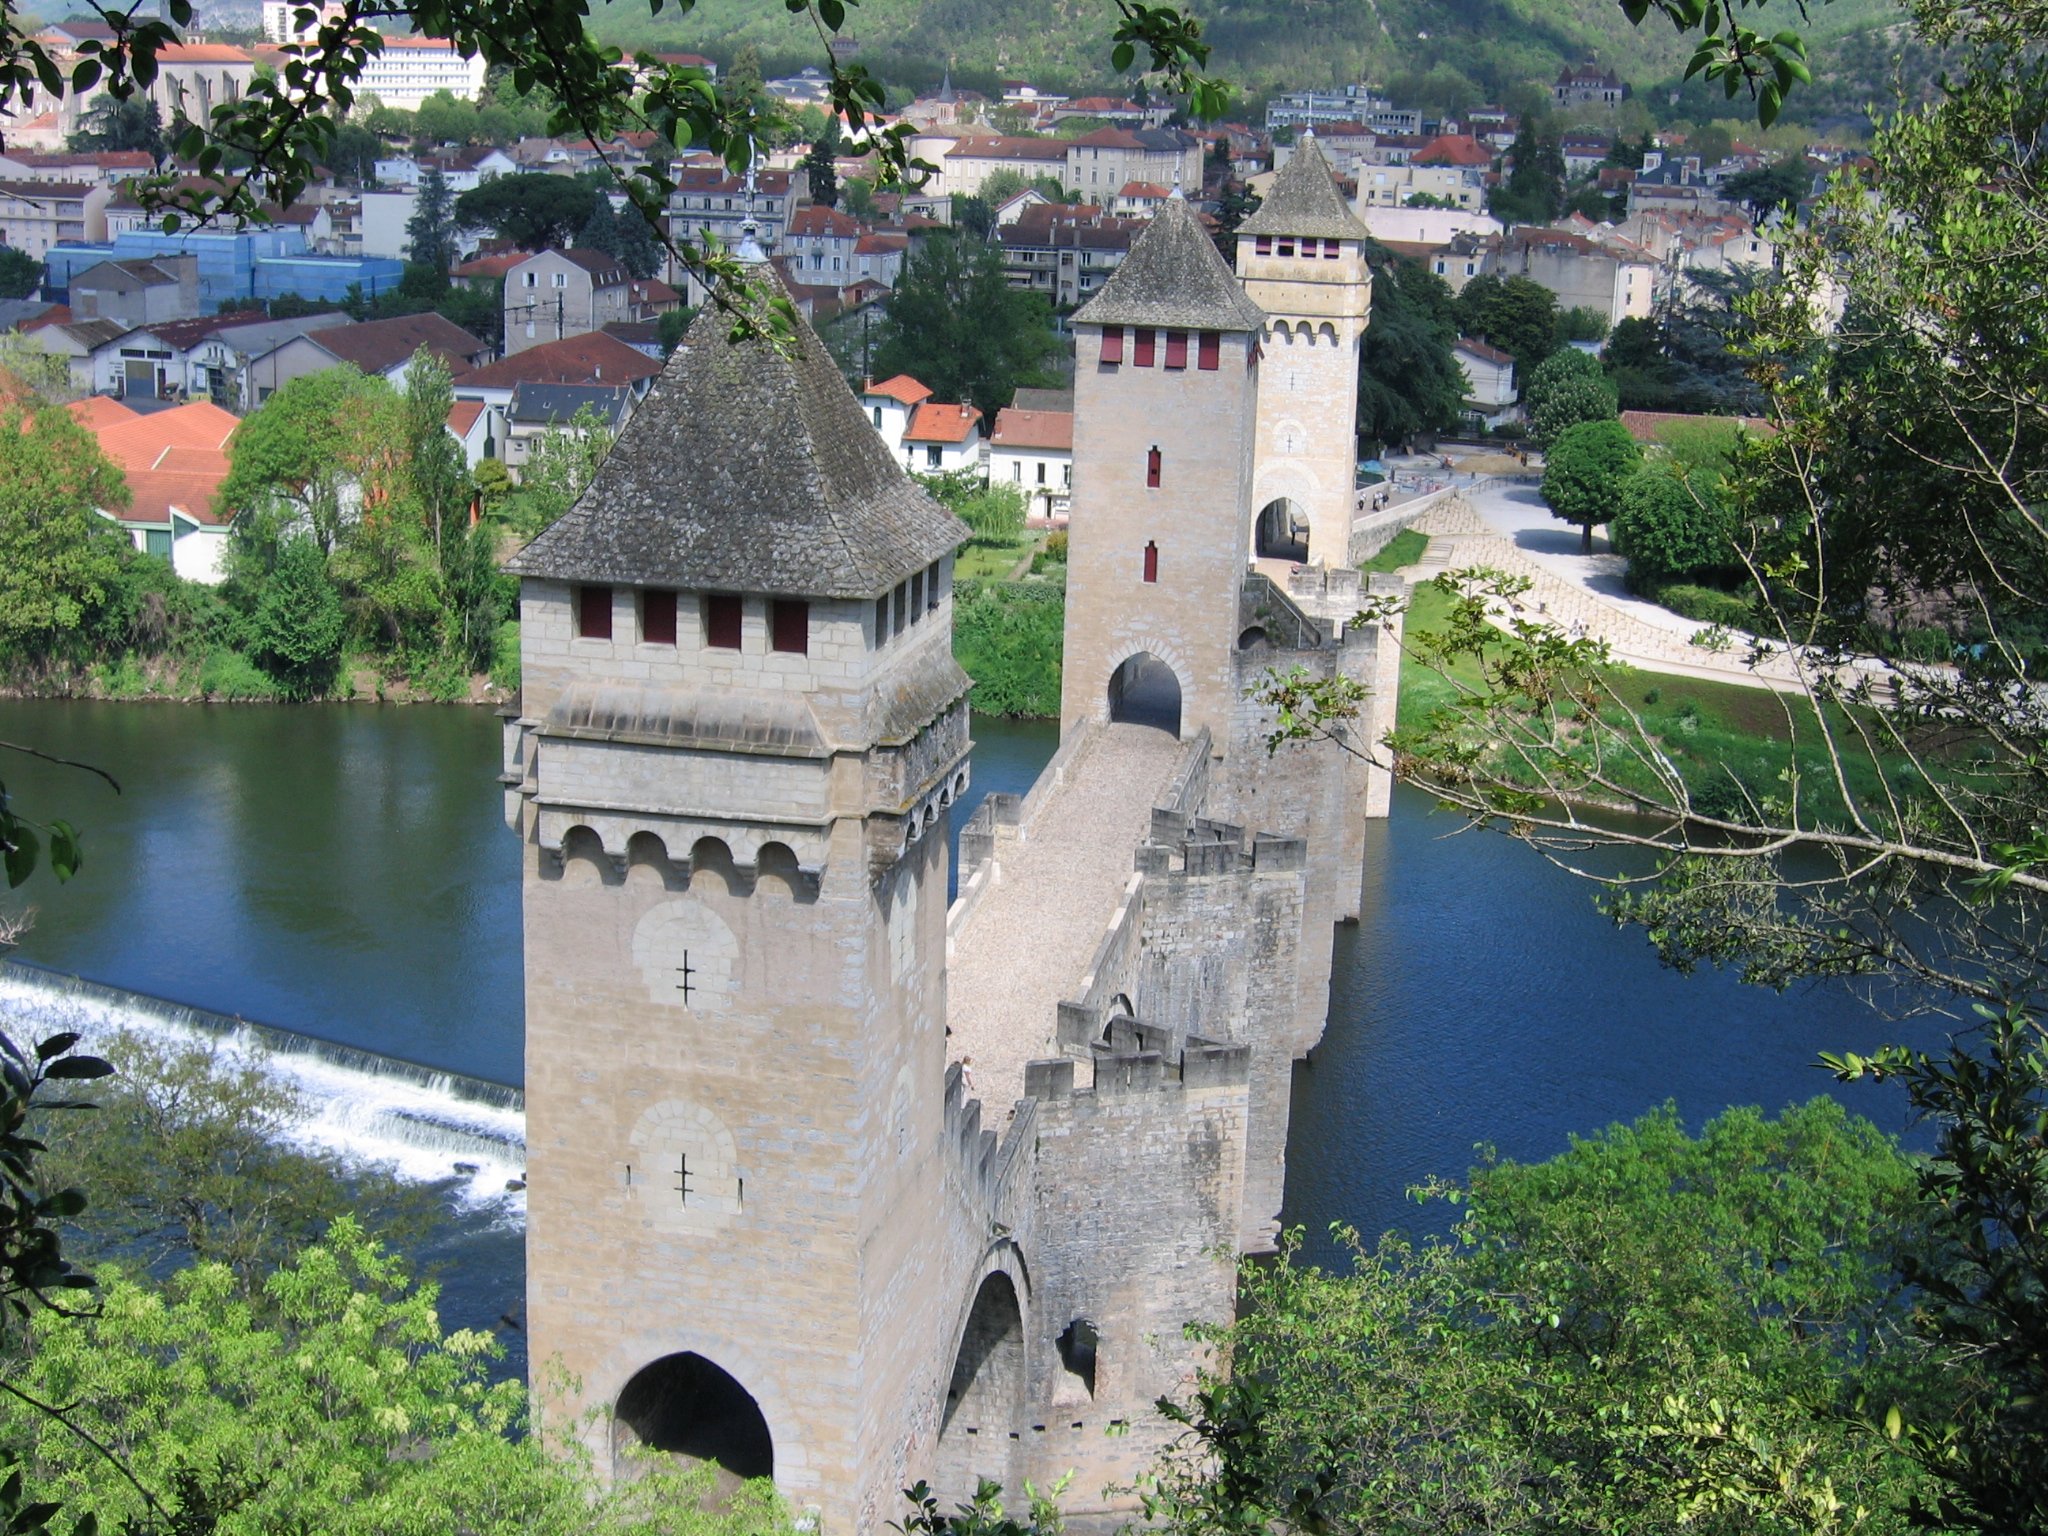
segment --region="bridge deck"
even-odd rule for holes
[[[1181,745],[1170,733],[1147,725],[1111,724],[1035,818],[1027,840],[1002,848],[999,881],[985,893],[957,936],[948,979],[949,1059],[970,1058],[975,1095],[983,1101],[985,1126],[1000,1129],[1023,1090],[1024,1063],[1058,1053],[1054,1043],[1056,1003],[1073,997],[1132,873],[1134,849],[1149,831],[1150,814],[1177,762]]]

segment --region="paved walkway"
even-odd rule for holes
[[[1608,643],[1616,659],[1639,668],[1781,691],[1798,691],[1801,686],[1791,657],[1779,652],[1752,669],[1745,641],[1738,639],[1721,652],[1690,644],[1692,634],[1707,627],[1629,594],[1621,579],[1623,561],[1597,532],[1592,556],[1580,554],[1580,531],[1551,517],[1534,482],[1485,481],[1464,494],[1464,503],[1430,509],[1415,525],[1432,538],[1428,554],[1402,574],[1423,581],[1450,567],[1489,566],[1528,578],[1533,585],[1520,601],[1526,614]]]
[[[1025,1062],[1058,1054],[1054,1041],[1057,1002],[1073,998],[1132,874],[1134,849],[1149,831],[1151,808],[1162,795],[1180,753],[1180,743],[1168,732],[1142,725],[1112,724],[1043,808],[1021,841],[998,843],[999,876],[957,934],[948,975],[949,1061],[970,1058],[975,1094],[983,1102],[984,1126],[1000,1130],[1022,1092]]]

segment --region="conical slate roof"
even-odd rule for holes
[[[1305,134],[1291,157],[1281,169],[1258,209],[1240,224],[1239,234],[1363,240],[1370,234],[1343,198],[1328,162],[1312,134]]]
[[[1260,330],[1265,314],[1247,297],[1185,200],[1176,196],[1164,202],[1103,289],[1073,316],[1073,323],[1243,332]]]
[[[866,598],[879,595],[965,542],[971,531],[909,479],[891,455],[809,325],[800,318],[785,352],[766,339],[731,342],[732,316],[706,304],[577,503],[508,563],[515,574],[591,583],[648,585],[797,597]]]

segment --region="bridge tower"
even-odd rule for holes
[[[1253,445],[1260,372],[1257,343],[1265,317],[1235,280],[1187,203],[1177,194],[1165,202],[1104,289],[1072,317],[1077,349],[1074,461],[1062,708],[1063,729],[1094,718],[1148,718],[1188,737],[1205,724],[1220,751],[1238,701],[1232,663],[1250,523]]]
[[[1368,233],[1343,198],[1327,161],[1312,134],[1305,133],[1264,200],[1238,231],[1236,266],[1247,293],[1266,315],[1253,483],[1254,554],[1289,557],[1304,563],[1347,566],[1351,523],[1355,514],[1358,374],[1371,303],[1371,274],[1362,250]]]
[[[899,470],[807,325],[789,350],[729,339],[730,316],[707,306],[575,508],[519,555],[524,692],[507,740],[508,816],[523,841],[528,1147],[528,1328],[543,1433],[583,1439],[604,1470],[628,1476],[635,1444],[718,1464],[721,1478],[772,1474],[787,1496],[842,1536],[878,1531],[936,1439],[957,1305],[942,1257],[947,807],[966,783],[968,681],[950,654],[952,553],[968,532]]]

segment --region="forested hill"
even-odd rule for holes
[[[1680,75],[1691,46],[1654,13],[1641,27],[1630,27],[1615,0],[1193,0],[1216,50],[1215,63],[1251,93],[1369,79],[1389,86],[1435,74],[1436,88],[1425,93],[1495,98],[1516,81],[1550,81],[1561,66],[1595,56],[1640,90]],[[1009,74],[1071,89],[1109,85],[1107,39],[1115,16],[1110,0],[861,0],[847,22],[872,69],[909,85],[922,85],[950,61],[957,83],[984,85]],[[644,0],[619,0],[600,9],[598,25],[608,38],[624,45],[696,48],[726,58],[744,44],[756,47],[770,73],[816,60],[819,45],[806,20],[790,17],[776,0],[699,0],[688,16],[647,17]],[[1832,0],[1814,6],[1804,29],[1822,65],[1850,38],[1852,52],[1890,55],[1882,34],[1905,21],[1899,0]],[[1763,17],[1777,25],[1803,28],[1794,0],[1772,0]],[[1417,103],[1438,109],[1457,103]]]

